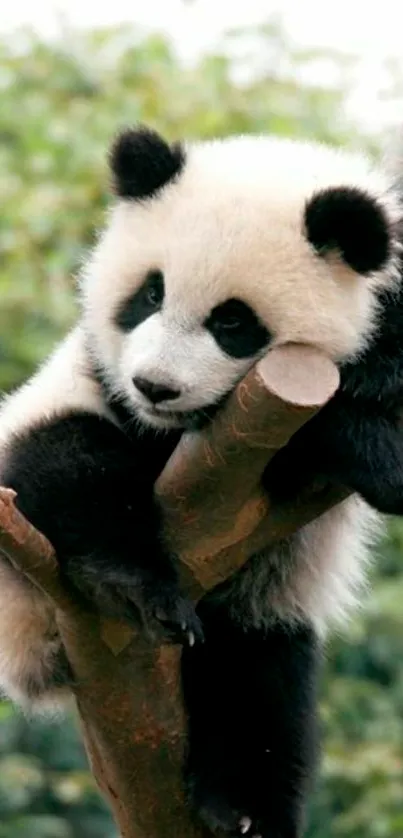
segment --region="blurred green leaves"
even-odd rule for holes
[[[220,48],[187,65],[180,63],[169,43],[158,33],[146,37],[128,26],[89,32],[64,31],[59,42],[47,43],[26,31],[0,39],[0,176],[2,200],[0,218],[0,390],[18,385],[47,354],[75,317],[74,282],[87,248],[92,244],[107,204],[108,182],[105,150],[118,127],[131,122],[146,121],[170,137],[210,137],[240,132],[272,131],[285,136],[313,137],[336,144],[364,142],[342,118],[342,106],[355,67],[352,59],[336,53],[300,50],[291,47],[280,25],[274,21],[261,28],[230,32]],[[320,781],[312,806],[307,838],[403,838],[403,524],[394,521],[374,566],[372,591],[365,608],[350,628],[348,636],[335,639],[327,651],[321,706],[325,751]],[[0,838],[115,838],[116,833],[87,771],[77,728],[72,719],[52,723],[26,721],[6,704],[0,704]],[[319,83],[323,66],[331,67],[336,83],[322,88]],[[403,84],[396,74],[396,91]]]
[[[42,721],[28,722],[7,703],[0,705],[0,838],[116,838],[116,832],[85,763],[78,727],[72,718],[49,722]]]
[[[230,133],[273,130],[279,133],[343,142],[347,135],[339,107],[343,91],[322,89],[311,84],[302,90],[295,77],[295,69],[306,70],[319,58],[316,54],[291,52],[281,29],[274,24],[245,33],[231,32],[219,53],[209,53],[192,65],[181,65],[169,43],[158,33],[143,38],[136,30],[121,26],[108,31],[75,32],[66,28],[60,41],[48,44],[24,30],[0,41],[0,163],[2,190],[2,210],[0,218],[0,386],[7,388],[24,378],[74,317],[71,292],[74,277],[100,223],[107,196],[106,150],[118,126],[144,120],[171,137],[211,137]],[[257,41],[266,59],[254,74],[242,70],[252,65],[252,44]],[[242,80],[234,82],[241,69]]]

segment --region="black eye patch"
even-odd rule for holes
[[[250,307],[239,299],[230,299],[214,308],[204,323],[205,328],[210,332],[219,346],[229,355],[234,358],[245,358],[253,356],[269,345],[271,338],[269,331]]]
[[[158,270],[152,270],[147,275],[144,283],[136,292],[122,302],[117,311],[115,317],[115,324],[124,332],[130,332],[139,325],[146,319],[160,310],[162,306],[164,298],[164,278],[162,272]]]

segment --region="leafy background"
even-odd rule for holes
[[[336,53],[292,49],[280,25],[275,22],[247,32],[232,32],[215,51],[204,55],[191,65],[183,66],[163,36],[145,36],[127,27],[82,33],[66,30],[59,42],[47,43],[26,30],[0,39],[0,179],[2,191],[0,222],[0,387],[5,391],[19,384],[48,352],[74,318],[74,277],[102,219],[107,200],[106,147],[118,126],[139,120],[149,122],[168,136],[209,137],[239,132],[272,131],[282,135],[318,138],[336,144],[365,145],[370,153],[378,154],[377,138],[362,137],[343,117],[343,105],[353,78],[354,60]],[[335,638],[328,650],[321,705],[325,743],[321,775],[313,802],[307,838],[394,838],[403,834],[403,524],[391,520],[388,537],[377,554],[370,598],[346,637]],[[54,723],[24,720],[9,704],[0,702],[0,838],[117,838],[114,828],[89,774],[74,719]],[[338,82],[326,90],[309,80],[320,77],[320,61],[334,63]],[[397,76],[384,96],[396,96],[402,85]],[[254,59],[257,42],[266,58],[256,68]]]

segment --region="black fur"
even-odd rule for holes
[[[340,252],[343,259],[352,269],[364,275],[384,267],[390,255],[391,238],[388,220],[381,204],[361,190],[353,187],[336,187],[321,191],[314,195],[307,204],[305,210],[305,222],[307,238],[321,256],[335,249]]]
[[[230,356],[236,358],[242,358],[253,357],[270,344],[271,337],[268,330],[250,306],[238,299],[229,299],[212,310],[204,324],[206,329],[210,331],[219,346]]]
[[[136,621],[140,616],[152,632],[160,632],[157,609],[162,609],[163,630],[182,638],[181,621],[186,618],[187,628],[201,636],[200,619],[203,623],[206,644],[184,651],[183,684],[189,723],[189,749],[186,773],[187,789],[195,811],[212,827],[240,834],[240,817],[253,820],[247,837],[260,834],[264,838],[301,838],[304,803],[314,764],[316,733],[315,686],[319,654],[313,630],[307,624],[293,630],[285,623],[277,623],[267,630],[244,630],[231,617],[224,600],[210,594],[198,605],[198,617],[179,591],[174,558],[167,554],[161,535],[159,510],[153,498],[153,485],[180,436],[139,429],[123,400],[110,399],[102,370],[97,372],[103,391],[120,424],[121,431],[106,420],[87,414],[74,414],[32,430],[13,444],[3,482],[16,489],[19,508],[54,542],[64,574],[98,607]],[[399,428],[399,413],[403,400],[403,292],[395,296],[383,296],[384,313],[381,332],[359,362],[343,365],[341,388],[332,401],[275,457],[265,473],[265,487],[279,498],[293,494],[313,469],[327,480],[348,484],[383,511],[403,512],[403,438]]]
[[[403,515],[403,434],[401,417],[403,405],[403,292],[401,288],[393,297],[384,293],[381,298],[384,314],[379,335],[359,361],[347,363],[341,368],[341,385],[333,399],[308,423],[296,433],[286,448],[279,452],[271,462],[265,473],[264,485],[276,502],[286,501],[296,495],[313,476],[321,480],[345,485],[359,493],[373,507],[386,514]]]
[[[265,838],[295,838],[303,833],[303,799],[314,765],[315,713],[313,696],[317,653],[313,634],[307,627],[294,634],[281,624],[269,631],[242,630],[232,623],[223,602],[211,594],[197,611],[202,619],[206,642],[202,648],[187,651],[184,657],[184,685],[189,721],[190,745],[187,780],[191,799],[196,810],[210,827],[223,827],[233,835],[240,816],[252,818],[253,828],[246,835],[258,834]],[[362,495],[371,505],[384,512],[403,514],[403,433],[401,415],[403,401],[403,288],[394,295],[383,294],[380,299],[384,311],[379,334],[361,358],[342,367],[340,389],[330,403],[299,431],[271,462],[264,476],[264,485],[275,501],[286,501],[294,497],[312,477],[348,486]],[[261,745],[266,741],[274,742],[273,762],[264,759]]]
[[[124,332],[130,332],[139,325],[146,319],[160,310],[162,306],[164,297],[164,278],[162,272],[158,270],[153,270],[148,272],[144,282],[136,291],[121,303],[115,316],[115,321],[118,327]]]
[[[153,197],[165,186],[180,175],[185,164],[185,153],[183,147],[178,143],[170,145],[157,133],[145,127],[141,127],[134,129],[126,129],[117,138],[112,146],[109,157],[114,180],[114,187],[118,196],[125,199],[143,200]]]
[[[161,637],[161,626],[167,635],[179,639],[188,638],[190,632],[197,638],[201,638],[201,627],[192,605],[180,592],[174,558],[168,554],[161,536],[160,512],[153,498],[153,484],[173,448],[173,438],[144,433],[136,443],[106,419],[85,413],[75,413],[39,426],[14,441],[2,475],[3,483],[17,491],[16,505],[32,523],[49,538],[55,548],[63,575],[104,613],[144,624],[151,634]]]
[[[232,622],[224,605],[207,599],[199,605],[198,613],[205,627],[205,644],[183,652],[183,690],[189,717],[189,750],[186,768],[186,785],[191,805],[212,830],[222,829],[234,835],[241,835],[242,818],[252,820],[248,836],[260,835],[264,838],[297,838],[303,829],[305,797],[310,786],[317,753],[316,676],[319,654],[313,630],[308,625],[292,629],[279,623],[265,632],[254,630],[247,632]]]

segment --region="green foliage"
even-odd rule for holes
[[[0,838],[117,838],[114,826],[98,793],[93,779],[86,767],[78,726],[73,718],[49,722],[42,721],[28,722],[7,703],[3,702],[0,706]]]
[[[65,32],[63,41],[48,44],[25,32],[0,41],[0,168],[2,176],[2,211],[0,223],[0,289],[2,304],[0,314],[0,386],[7,388],[24,378],[75,316],[71,293],[74,276],[102,218],[107,196],[106,149],[118,126],[139,120],[153,124],[171,137],[210,137],[229,133],[272,130],[284,135],[300,135],[343,143],[347,135],[337,106],[342,97],[339,91],[325,91],[311,84],[302,91],[295,78],[296,65],[303,73],[319,56],[303,53],[292,56],[280,28],[273,25],[248,35],[246,42],[259,37],[261,49],[267,56],[263,69],[236,85],[233,80],[235,70],[251,64],[253,58],[245,47],[243,62],[230,57],[242,48],[242,33],[233,32],[221,53],[205,55],[195,66],[182,68],[167,41],[157,34],[142,40],[135,30],[119,27],[111,31]],[[278,67],[285,67],[285,77],[279,75]]]
[[[107,201],[106,148],[119,125],[142,120],[173,137],[209,137],[231,133],[270,130],[286,136],[314,137],[337,144],[365,142],[341,119],[341,107],[354,68],[351,60],[334,54],[293,50],[276,22],[256,30],[230,33],[219,51],[205,55],[192,66],[182,66],[166,40],[157,34],[146,38],[127,28],[81,33],[66,31],[61,42],[49,44],[24,31],[0,40],[0,177],[2,185],[2,210],[0,221],[0,388],[7,390],[23,381],[74,319],[73,280],[100,224]],[[392,521],[389,537],[376,562],[368,605],[353,626],[348,638],[338,638],[328,650],[322,693],[322,715],[326,749],[319,786],[313,802],[308,838],[399,838],[403,835],[403,564],[403,525]],[[116,833],[87,771],[77,728],[71,719],[61,723],[27,722],[6,703],[0,705],[0,838],[112,838]],[[337,70],[338,86],[330,90],[308,82],[324,61]]]

